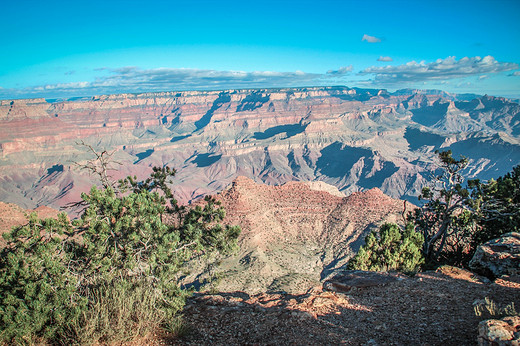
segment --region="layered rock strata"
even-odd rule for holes
[[[97,180],[76,167],[93,158],[86,147],[77,144],[82,141],[99,151],[115,152],[113,159],[119,163],[111,173],[115,179],[128,175],[147,176],[154,165],[170,165],[179,171],[174,181],[177,198],[184,202],[221,190],[240,175],[270,184],[278,184],[290,181],[323,181],[334,186],[346,194],[375,187],[392,196],[413,200],[430,177],[436,150],[452,149],[456,156],[462,154],[470,158],[471,164],[468,175],[485,179],[506,173],[520,161],[520,105],[505,99],[486,96],[467,101],[465,97],[440,92],[403,90],[392,94],[382,90],[336,87],[174,92],[112,95],[49,102],[42,99],[0,101],[0,200],[31,208],[42,205],[59,207],[79,199],[80,193],[89,189]]]

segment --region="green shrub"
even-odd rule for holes
[[[82,297],[76,295],[78,282],[78,278],[69,270],[68,266],[74,254],[67,249],[72,245],[64,239],[71,228],[66,215],[61,214],[57,220],[53,219],[39,220],[35,214],[31,214],[27,225],[14,229],[11,233],[5,234],[4,238],[10,243],[0,251],[0,340],[12,341],[16,343],[33,343],[36,337],[50,337],[63,332],[64,325],[70,320],[76,318],[86,306],[86,300]]]
[[[382,225],[379,230],[372,231],[365,239],[365,245],[361,247],[359,251],[349,262],[348,267],[355,270],[382,271],[399,271],[407,273],[412,273],[417,271],[419,267],[424,261],[421,251],[424,240],[423,236],[419,233],[414,231],[413,226],[409,223],[403,231],[398,225],[388,223]]]
[[[167,168],[155,168],[151,178],[142,183],[129,179],[121,182],[119,189],[105,183],[102,189],[93,187],[89,194],[82,194],[85,209],[80,219],[70,222],[64,213],[57,219],[38,220],[34,214],[27,225],[16,228],[5,236],[8,243],[0,252],[0,342],[22,344],[39,342],[76,344],[95,343],[122,343],[147,334],[162,325],[169,331],[178,325],[176,313],[183,307],[186,295],[179,287],[177,280],[184,264],[195,256],[208,256],[214,252],[227,253],[234,249],[240,230],[237,226],[220,226],[225,214],[218,202],[211,198],[206,198],[206,204],[192,209],[179,207],[166,184],[166,178],[176,172]]]

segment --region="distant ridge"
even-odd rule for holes
[[[221,191],[240,175],[269,184],[280,184],[291,181],[322,181],[347,194],[376,187],[390,196],[414,201],[435,168],[435,150],[452,150],[455,156],[464,155],[470,159],[468,176],[483,179],[495,178],[508,172],[520,161],[520,105],[508,99],[484,95],[466,102],[467,95],[457,95],[435,90],[419,90],[405,89],[392,93],[382,89],[364,89],[336,86],[329,87],[246,89],[219,91],[176,91],[156,93],[105,95],[49,103],[43,99],[0,101],[0,199],[31,209],[43,204],[58,208],[70,202],[78,201],[81,193],[89,190],[96,178],[76,168],[75,162],[83,163],[92,158],[86,149],[76,145],[81,140],[99,150],[116,151],[113,159],[121,164],[111,173],[115,179],[129,175],[148,176],[152,167],[168,165],[177,169],[177,176],[173,180],[176,197],[185,204],[206,194]],[[52,169],[58,166],[63,167],[58,171]]]

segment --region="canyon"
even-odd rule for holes
[[[58,209],[80,199],[80,194],[99,182],[81,167],[94,157],[88,147],[112,154],[113,166],[109,172],[114,180],[133,174],[142,179],[149,175],[153,166],[169,165],[178,171],[172,182],[176,198],[182,203],[187,203],[207,194],[214,194],[225,189],[240,175],[273,186],[292,181],[319,181],[332,185],[346,195],[376,187],[387,195],[416,203],[420,191],[437,170],[435,150],[452,150],[455,156],[464,155],[470,159],[470,165],[465,174],[473,178],[488,179],[502,175],[520,162],[520,105],[508,99],[488,96],[460,95],[428,90],[400,90],[391,94],[385,90],[338,87],[312,87],[272,89],[212,91],[191,91],[110,95],[62,100],[29,99],[0,101],[0,201],[32,209],[42,205]]]
[[[385,222],[404,224],[403,216],[421,203],[416,196],[438,171],[437,150],[452,150],[455,157],[466,156],[470,163],[464,174],[469,178],[491,179],[503,175],[520,163],[520,105],[515,101],[493,96],[458,95],[432,90],[401,90],[391,93],[385,90],[338,87],[316,87],[254,90],[196,91],[111,95],[63,100],[28,99],[0,101],[0,233],[26,222],[27,213],[34,211],[41,217],[55,217],[58,210],[80,200],[80,195],[99,183],[99,177],[84,169],[100,152],[111,158],[108,173],[113,181],[131,175],[146,179],[154,166],[169,166],[178,170],[171,182],[175,197],[183,204],[197,205],[203,195],[211,194],[226,209],[225,223],[242,226],[237,249],[233,256],[191,260],[177,277],[182,287],[205,291],[191,297],[183,312],[187,322],[198,329],[178,342],[184,344],[201,344],[212,338],[215,342],[262,343],[267,335],[276,343],[366,343],[429,343],[473,344],[478,319],[473,312],[473,303],[486,295],[503,305],[518,299],[518,278],[498,279],[493,283],[465,270],[446,266],[434,272],[426,271],[382,286],[353,288],[346,295],[323,290],[323,283],[346,269],[346,264],[364,242],[365,236]],[[79,210],[65,208],[72,218]]]

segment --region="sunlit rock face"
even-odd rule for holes
[[[41,99],[0,101],[0,200],[31,208],[43,205],[58,207],[78,200],[81,192],[87,191],[97,179],[77,167],[93,157],[88,148],[77,143],[81,141],[99,151],[113,152],[114,170],[110,172],[115,180],[130,174],[144,179],[151,171],[151,167],[166,165],[176,168],[178,172],[173,181],[176,197],[184,203],[206,194],[220,191],[240,175],[269,184],[278,184],[290,181],[323,181],[347,194],[376,187],[388,195],[413,201],[434,170],[435,150],[452,150],[455,156],[466,155],[472,163],[466,174],[484,179],[503,175],[520,162],[520,105],[502,98],[455,95],[437,91],[402,90],[394,93],[372,89],[353,89],[345,87],[318,87],[278,89],[174,92],[112,95],[51,102]]]
[[[346,197],[334,187],[323,182],[288,182],[282,185],[267,185],[255,182],[248,178],[239,176],[225,189],[214,196],[226,210],[226,223],[240,226],[242,231],[238,239],[239,249],[235,255],[223,259],[218,269],[226,279],[217,284],[219,291],[235,292],[243,291],[251,294],[268,291],[304,292],[344,268],[349,260],[359,249],[367,234],[384,223],[390,222],[403,224],[402,214],[404,210],[412,210],[415,206],[407,202],[389,197],[376,188],[354,193]],[[206,270],[195,265],[183,282],[189,285],[202,282],[210,273]],[[204,202],[195,200],[195,204]]]

